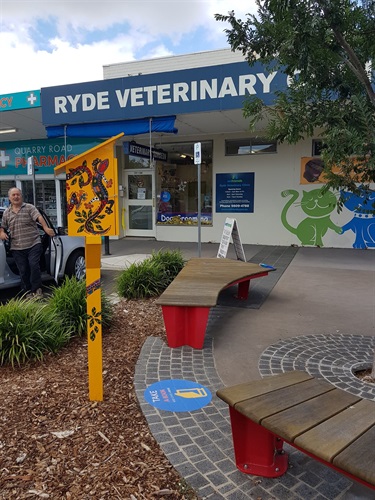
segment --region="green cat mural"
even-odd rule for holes
[[[337,206],[337,200],[335,194],[330,191],[322,193],[320,188],[309,191],[303,191],[302,197],[300,203],[301,208],[307,217],[300,222],[296,228],[292,227],[287,220],[287,213],[292,204],[295,203],[300,194],[295,190],[285,190],[280,195],[285,198],[291,196],[281,212],[281,220],[285,228],[293,234],[297,236],[303,246],[323,246],[323,238],[329,228],[340,234],[342,233],[342,229],[330,220],[330,215]]]

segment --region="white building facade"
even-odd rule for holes
[[[265,136],[263,123],[250,132],[247,120],[243,118],[242,109],[247,95],[260,96],[271,106],[276,90],[287,86],[286,76],[279,72],[266,70],[259,62],[250,68],[241,55],[227,49],[193,54],[110,65],[103,67],[104,80],[41,89],[42,121],[47,131],[48,141],[61,140],[67,148],[71,142],[104,140],[121,132],[125,134],[116,145],[119,174],[119,202],[120,238],[129,236],[150,237],[162,241],[197,241],[198,214],[201,222],[201,241],[219,243],[227,217],[236,219],[242,242],[247,244],[317,246],[344,248],[375,248],[375,217],[360,211],[358,200],[348,202],[340,214],[336,210],[337,193],[329,192],[323,197],[319,189],[324,185],[319,149],[322,139],[318,136],[304,140],[293,146],[271,142]],[[59,221],[64,221],[63,210],[57,207]],[[64,178],[60,179],[60,192],[64,191]],[[196,147],[200,154],[197,164]]]

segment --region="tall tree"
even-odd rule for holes
[[[285,90],[277,92],[273,106],[266,106],[260,98],[248,97],[243,111],[252,126],[258,121],[267,117],[268,124],[266,132],[268,136],[281,142],[295,143],[304,138],[314,136],[319,132],[324,144],[322,154],[325,166],[325,173],[328,180],[326,188],[345,189],[358,193],[359,184],[368,188],[375,180],[375,107],[374,74],[370,67],[375,55],[375,1],[333,0],[256,0],[257,15],[247,14],[246,20],[237,19],[233,10],[227,15],[215,14],[216,20],[229,23],[230,27],[223,30],[233,51],[241,51],[250,65],[260,60],[268,69],[278,69],[288,75],[290,84]]]

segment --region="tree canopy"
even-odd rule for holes
[[[257,0],[257,15],[247,14],[246,20],[237,19],[234,10],[227,15],[215,14],[216,20],[229,23],[230,27],[224,30],[232,50],[241,52],[250,65],[260,60],[271,71],[280,70],[288,75],[289,87],[282,91],[277,91],[273,106],[266,106],[259,97],[248,96],[243,112],[252,126],[267,116],[267,132],[268,137],[281,142],[295,143],[306,137],[315,137],[318,132],[325,146],[322,152],[327,180],[326,188],[345,189],[356,192],[359,184],[368,188],[370,183],[375,182],[375,106],[374,75],[371,66],[375,53],[375,0],[364,1],[344,0]]]

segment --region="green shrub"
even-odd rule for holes
[[[148,298],[157,296],[161,294],[173,280],[184,266],[185,262],[180,251],[176,250],[172,251],[161,251],[153,253],[151,257],[141,262],[132,264],[120,274],[117,280],[117,291],[120,296],[130,299]]]
[[[143,262],[131,264],[126,270],[121,273],[117,279],[117,290],[119,295],[128,299],[147,298],[157,296],[160,294],[161,286],[161,270],[149,259],[145,259]]]
[[[4,305],[0,306],[0,364],[20,365],[30,359],[41,360],[46,352],[51,352],[55,353],[69,341],[72,332],[68,325],[64,325],[57,311],[51,311],[47,303],[42,303],[38,300],[26,300],[22,299],[12,299]]]
[[[159,266],[159,268],[163,274],[162,278],[163,280],[163,290],[170,284],[183,268],[186,262],[182,255],[181,251],[177,250],[160,250],[160,251],[153,253],[150,259],[152,263],[153,263]]]
[[[106,329],[110,327],[114,312],[114,307],[110,300],[103,290],[102,288],[101,295],[102,319],[102,329]]]
[[[52,311],[56,311],[60,315],[61,319],[66,326],[71,328],[74,334],[81,336],[86,332],[86,321],[87,317],[86,308],[86,285],[84,280],[79,281],[74,277],[65,277],[61,285],[51,287],[51,294],[49,300],[49,306]]]
[[[87,331],[87,315],[86,292],[86,284],[84,280],[79,281],[74,277],[66,277],[60,287],[52,287],[49,302],[49,307],[60,315],[63,322],[67,327],[72,329],[74,333],[79,336],[85,335]],[[101,292],[102,318],[102,328],[109,327],[113,313],[113,307],[103,290]]]

